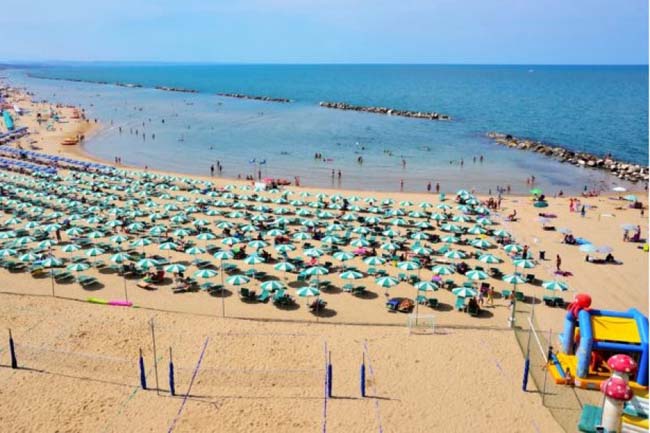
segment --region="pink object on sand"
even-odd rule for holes
[[[108,303],[108,305],[117,306],[130,307],[134,304],[130,301],[120,300],[110,300]]]

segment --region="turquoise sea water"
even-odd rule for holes
[[[262,167],[264,175],[300,177],[306,185],[331,186],[331,169],[342,170],[341,187],[396,190],[403,178],[406,190],[423,190],[427,181],[440,181],[444,188],[473,187],[482,190],[510,183],[516,191],[526,189],[525,178],[534,173],[542,187],[567,190],[611,180],[597,171],[576,169],[533,154],[501,148],[484,136],[489,131],[498,131],[599,154],[610,152],[619,159],[648,164],[648,69],[640,66],[487,66],[388,65],[61,65],[5,71],[11,84],[28,86],[37,99],[79,104],[109,127],[87,145],[88,152],[109,159],[120,154],[126,162],[163,169],[206,174],[210,164],[221,160],[226,177],[255,172],[251,159],[268,161]],[[448,123],[324,109],[316,105],[322,100],[446,113],[454,119]],[[218,91],[289,98],[295,102],[282,104],[217,97]],[[26,75],[28,71],[32,76],[141,84],[146,87],[133,89],[108,85],[39,79]],[[198,94],[163,92],[152,88],[159,85],[196,89]],[[330,162],[313,161],[314,152],[321,152]],[[487,158],[483,164],[471,162],[473,157],[483,154]],[[364,165],[356,164],[357,156],[363,155]]]

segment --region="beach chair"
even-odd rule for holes
[[[349,283],[346,284],[342,286],[342,290],[345,292],[352,292],[355,286],[353,284]]]
[[[427,305],[431,308],[437,308],[438,304],[438,302],[437,298],[428,298],[427,301]]]
[[[416,302],[419,304],[426,304],[428,303],[428,299],[423,295],[418,295],[416,298]]]
[[[84,288],[92,286],[99,283],[99,282],[95,277],[84,275],[79,275],[77,278],[77,282],[81,284]]]
[[[363,296],[366,292],[366,287],[364,286],[357,286],[352,289],[352,294],[355,296]]]
[[[502,297],[505,299],[509,298],[512,292],[511,290],[505,289],[501,291]]]
[[[393,298],[386,302],[386,307],[389,312],[396,312],[398,308],[399,304],[401,300],[400,298]]]
[[[241,288],[240,291],[240,298],[244,301],[256,300],[256,294],[254,290],[251,290],[247,288]]]
[[[457,297],[454,306],[454,308],[459,311],[463,311],[465,308],[465,298],[459,297]]]
[[[267,302],[271,295],[268,290],[263,290],[257,297],[257,301],[260,302]]]
[[[515,293],[515,297],[517,301],[519,301],[523,302],[525,300],[525,296],[523,292],[517,291]]]
[[[74,279],[74,276],[69,272],[65,270],[54,270],[52,275],[55,281],[58,282],[68,281]]]

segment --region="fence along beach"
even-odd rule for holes
[[[293,187],[258,191],[250,182],[174,174],[104,163],[91,167],[81,148],[60,146],[63,138],[83,133],[92,136],[93,122],[71,118],[73,107],[53,107],[62,121],[50,130],[36,121],[37,112],[46,112],[50,105],[24,102],[30,113],[18,118],[19,125],[27,125],[33,134],[8,143],[3,153],[3,261],[4,303],[16,313],[1,318],[25,350],[24,365],[52,373],[40,376],[26,372],[25,382],[11,380],[7,369],[0,371],[12,391],[23,394],[27,388],[41,389],[40,398],[54,403],[62,400],[89,372],[52,356],[38,355],[66,349],[75,360],[91,355],[116,358],[100,367],[107,378],[121,378],[115,386],[86,380],[78,398],[96,402],[99,394],[110,411],[146,409],[138,421],[143,427],[168,426],[179,410],[180,402],[143,393],[124,403],[137,385],[137,376],[126,373],[142,347],[149,367],[154,361],[146,322],[155,311],[161,325],[159,347],[173,347],[179,374],[195,368],[205,336],[240,332],[253,334],[256,350],[245,349],[241,339],[227,345],[229,365],[218,364],[210,348],[197,374],[196,386],[203,386],[203,401],[188,401],[178,424],[238,428],[252,425],[260,431],[300,431],[323,425],[322,400],[291,396],[253,403],[246,369],[262,368],[269,379],[272,370],[323,368],[322,339],[303,346],[278,336],[260,337],[264,333],[323,335],[334,360],[334,396],[356,398],[329,402],[326,425],[345,428],[353,417],[373,429],[380,417],[382,428],[400,430],[406,415],[417,432],[433,425],[477,431],[514,430],[534,423],[543,431],[561,431],[549,411],[539,411],[539,397],[519,392],[522,357],[508,330],[510,299],[498,295],[514,287],[502,278],[516,271],[534,276],[515,288],[523,294],[522,305],[532,306],[543,297],[542,283],[559,278],[572,288],[563,298],[569,302],[575,292],[588,291],[602,307],[618,309],[647,305],[644,243],[624,241],[622,225],[641,226],[637,240],[647,237],[647,221],[636,207],[648,205],[639,192],[635,200],[624,200],[621,194],[570,197],[510,196],[477,196],[468,191],[447,191],[445,198],[437,194],[375,193]],[[435,346],[407,336],[405,313],[390,310],[415,310],[433,315],[438,329]],[[357,399],[359,358],[366,351],[371,357],[378,410]],[[14,431],[37,419],[41,423],[74,422],[66,412],[55,419],[49,410],[29,415],[13,399],[5,408],[18,414],[10,419]],[[610,246],[618,264],[588,262],[578,246],[563,242],[568,232],[598,247]],[[480,422],[456,410],[458,400],[474,408],[486,404],[481,389],[492,391],[500,410]],[[544,330],[562,322],[565,310],[539,304],[535,316]],[[270,396],[284,385],[308,392],[318,385],[288,377],[268,380]],[[65,298],[123,300],[126,296],[138,309],[67,302]],[[218,374],[201,376],[212,368],[233,368],[232,382],[210,383]],[[88,421],[92,426],[117,428],[127,421],[101,416]],[[477,307],[464,306],[481,295],[482,282],[491,287]],[[517,269],[515,260],[527,256],[534,267]],[[39,318],[47,316],[61,326],[41,326]],[[449,416],[444,420],[430,410],[431,403]],[[187,375],[179,378],[179,393],[187,390]],[[451,357],[461,361],[452,369],[443,367]],[[237,413],[252,406],[256,409],[246,418]],[[311,296],[299,296],[299,290],[312,287]],[[521,419],[509,416],[523,405]],[[262,289],[270,281],[284,288]],[[556,275],[556,266],[572,275]],[[369,340],[367,350],[358,341]],[[209,422],[199,415],[207,410]]]

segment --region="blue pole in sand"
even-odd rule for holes
[[[13,369],[17,369],[18,367],[17,360],[15,352],[14,341],[12,337],[12,333],[10,328],[9,331],[9,344],[11,360],[11,368]]]
[[[141,388],[146,390],[147,389],[146,378],[144,361],[142,353],[142,349],[140,349],[139,359],[140,379]]]
[[[366,373],[365,358],[365,354],[364,352],[363,360],[361,365],[360,374],[360,385],[361,397],[366,397]]]
[[[527,358],[525,360],[524,373],[522,386],[522,390],[525,391],[527,390],[527,386],[529,373],[530,364],[530,360],[531,359]]]
[[[328,355],[327,374],[327,392],[328,398],[332,397],[333,375],[333,368],[331,362],[331,351]]]
[[[174,370],[174,366],[172,358],[172,350],[170,346],[169,353],[170,357],[169,364],[169,380],[170,392],[172,396],[175,396],[175,391]]]

